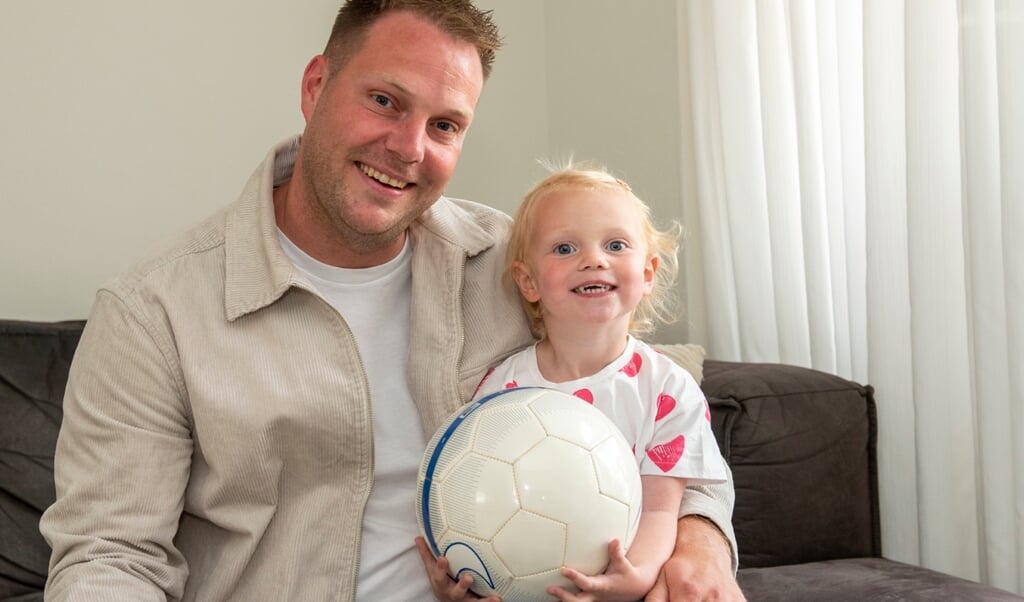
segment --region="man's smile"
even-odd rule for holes
[[[409,184],[409,182],[402,181],[392,177],[362,163],[357,163],[360,170],[365,174],[378,182],[390,187],[400,190],[406,188]]]

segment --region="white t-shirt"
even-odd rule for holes
[[[431,600],[434,596],[413,539],[419,532],[415,517],[415,486],[420,460],[427,445],[420,419],[406,380],[409,345],[412,277],[411,266],[412,251],[408,239],[399,256],[383,265],[362,269],[344,269],[321,263],[305,253],[278,231],[285,253],[339,313],[353,332],[369,383],[373,415],[374,481],[363,519],[360,562],[357,584],[357,600]]]
[[[571,381],[557,383],[546,380],[538,368],[535,345],[508,358],[485,376],[473,398],[478,399],[504,389],[519,386],[543,386],[574,395],[591,403],[611,418],[632,446],[641,474],[685,478],[691,483],[714,483],[727,481],[727,469],[711,428],[709,407],[705,396],[690,373],[670,359],[645,343],[629,336],[625,351],[615,360],[594,375]]]

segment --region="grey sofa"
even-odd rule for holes
[[[987,600],[1024,600],[1013,594],[937,572],[885,559],[880,541],[875,449],[876,419],[873,389],[831,375],[789,365],[737,363],[706,360],[702,387],[709,398],[716,435],[734,474],[737,500],[733,518],[740,549],[739,582],[750,601]],[[53,452],[62,414],[61,406],[68,370],[84,321],[46,323],[0,320],[0,600],[24,601],[42,600],[50,550],[38,531],[39,515],[54,499]]]

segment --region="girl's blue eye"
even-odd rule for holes
[[[616,252],[625,250],[628,247],[624,241],[613,241],[607,244],[607,248],[612,251]]]
[[[390,99],[386,96],[379,94],[373,95],[373,100],[378,104],[382,106],[388,106],[390,103]]]
[[[559,255],[567,255],[573,253],[573,246],[567,243],[563,243],[555,246],[554,252]]]

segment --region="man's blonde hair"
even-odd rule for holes
[[[504,283],[518,293],[518,287],[514,281],[512,267],[515,262],[526,262],[527,252],[531,245],[534,215],[539,202],[551,193],[568,189],[583,190],[610,189],[625,190],[642,218],[642,235],[647,248],[647,258],[658,257],[658,263],[651,292],[643,298],[631,317],[629,331],[637,336],[651,332],[657,322],[672,323],[676,317],[674,313],[675,299],[672,288],[678,273],[678,259],[677,255],[682,228],[678,222],[673,221],[667,229],[662,230],[655,227],[649,207],[633,193],[632,188],[624,181],[611,174],[605,167],[587,163],[574,163],[570,161],[563,166],[547,165],[551,173],[536,184],[525,196],[516,212],[509,239],[504,272]],[[533,332],[542,338],[545,334],[541,302],[529,302],[519,295],[530,319]]]

